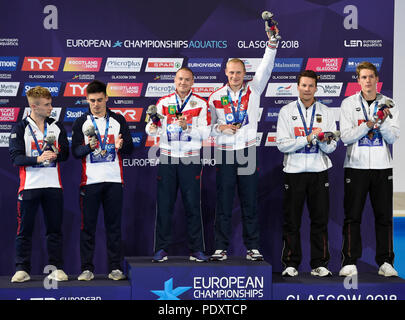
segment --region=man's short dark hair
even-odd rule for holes
[[[315,84],[317,87],[318,78],[317,74],[312,70],[305,70],[300,73],[297,79],[297,83],[299,86],[300,82],[300,79],[303,77],[313,78],[315,80]]]
[[[107,88],[106,84],[105,84],[102,82],[97,80],[93,80],[95,81],[90,82],[87,87],[86,90],[87,94],[98,93],[103,93],[106,95],[107,95],[107,91],[106,93]]]

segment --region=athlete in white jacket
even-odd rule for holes
[[[356,262],[361,256],[362,251],[360,229],[361,217],[368,192],[369,194],[375,217],[376,247],[376,255],[375,260],[379,267],[379,274],[385,276],[398,276],[397,272],[393,267],[394,260],[392,226],[393,204],[392,158],[389,146],[399,138],[399,108],[396,106],[382,110],[381,105],[390,104],[388,98],[378,93],[376,87],[379,80],[376,67],[367,61],[357,65],[356,71],[361,88],[361,92],[348,97],[342,102],[340,119],[341,139],[347,146],[347,150],[344,165],[345,170],[344,201],[344,207],[345,217],[343,229],[342,266],[339,275],[344,276],[351,276],[357,274]]]
[[[270,40],[266,49],[265,53],[252,81],[244,83],[244,77],[246,72],[244,63],[239,59],[232,59],[228,61],[225,72],[229,82],[223,87],[211,94],[209,101],[213,124],[212,135],[216,137],[216,142],[219,152],[216,152],[217,172],[216,178],[217,190],[217,197],[215,231],[215,252],[210,259],[215,260],[227,260],[227,250],[229,243],[229,237],[231,233],[231,221],[235,186],[237,185],[241,204],[244,243],[247,249],[246,259],[251,260],[262,260],[263,258],[258,249],[259,245],[259,228],[257,218],[257,198],[256,143],[260,97],[268,82],[274,65],[277,41],[268,35]]]
[[[328,107],[316,101],[314,97],[317,87],[317,74],[311,70],[307,70],[300,73],[297,80],[299,96],[297,100],[283,107],[280,111],[277,126],[277,133],[276,142],[279,150],[284,153],[284,166],[285,188],[283,210],[284,219],[283,230],[283,245],[282,259],[285,269],[281,275],[286,276],[298,276],[297,270],[302,258],[300,232],[302,213],[305,200],[307,201],[311,223],[310,237],[311,249],[311,257],[310,264],[312,269],[311,274],[315,276],[327,276],[331,274],[327,267],[330,256],[328,246],[328,233],[327,229],[329,210],[329,186],[327,170],[333,165],[327,155],[336,149],[336,141],[319,137],[321,132],[336,132],[336,125],[333,113]]]

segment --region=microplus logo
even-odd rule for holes
[[[141,66],[142,66],[143,58],[136,58],[112,57],[108,57],[105,67],[104,71],[107,72],[140,72]]]
[[[16,71],[19,58],[20,57],[0,57],[0,71]]]

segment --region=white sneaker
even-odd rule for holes
[[[91,271],[87,270],[84,271],[79,275],[77,279],[80,281],[89,281],[93,279],[94,279],[94,275]]]
[[[252,250],[247,250],[246,260],[259,261],[263,261],[263,257],[260,253],[259,250],[255,249],[250,249]]]
[[[122,280],[126,278],[126,277],[121,270],[117,269],[113,270],[112,270],[110,274],[108,276],[109,280],[110,279],[118,281],[116,280]]]
[[[227,251],[225,250],[215,250],[214,254],[210,257],[210,260],[213,261],[222,261],[227,259]]]
[[[378,274],[386,277],[390,277],[395,276],[393,277],[398,277],[398,272],[394,269],[392,265],[386,262],[384,262],[384,264],[380,266],[378,273]]]
[[[298,276],[298,272],[296,268],[292,267],[288,267],[282,272],[282,276],[286,276],[293,277]]]
[[[29,274],[25,271],[17,271],[14,275],[11,280],[11,282],[19,282],[17,283],[25,282],[30,280],[30,278]]]
[[[60,269],[58,269],[54,271],[48,276],[48,279],[52,280],[61,281],[68,281],[68,277],[64,271]]]
[[[319,268],[312,269],[311,274],[313,276],[317,276],[322,277],[331,276],[332,274],[327,268],[323,267],[317,267]]]
[[[350,277],[358,274],[356,265],[344,265],[339,272],[339,276],[343,276],[345,277],[350,276]]]

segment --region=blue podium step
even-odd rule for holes
[[[45,275],[41,276],[31,276],[31,281],[20,283],[10,283],[11,277],[0,277],[0,300],[131,300],[131,286],[129,280],[117,281],[109,280],[106,275],[96,275],[92,281],[77,281],[77,276],[68,276],[71,280],[64,282],[50,282],[45,279]]]
[[[151,257],[126,257],[126,262],[128,275],[132,284],[132,299],[151,300],[271,300],[272,270],[271,265],[264,261],[259,262],[251,261],[238,257],[230,257],[227,261],[209,262],[200,263],[189,261],[187,257],[169,257],[169,260],[161,263],[151,263]]]
[[[405,280],[398,277],[394,277],[388,278],[380,276],[376,273],[362,273],[360,272],[358,276],[350,278],[340,277],[336,274],[330,277],[321,278],[312,276],[308,273],[301,273],[296,277],[282,277],[280,273],[273,273],[273,282],[272,291],[273,300],[405,300]]]
[[[230,257],[227,261],[200,263],[189,261],[187,257],[169,257],[168,261],[161,263],[151,263],[151,257],[126,257],[125,262],[125,270],[129,280],[116,281],[108,280],[106,275],[96,275],[94,280],[88,282],[76,280],[77,276],[69,275],[70,280],[66,282],[57,282],[57,288],[52,288],[52,283],[45,281],[45,275],[31,276],[32,280],[24,283],[10,283],[11,276],[0,277],[0,300],[155,300],[335,300],[405,300],[405,280],[401,278],[386,278],[373,273],[364,273],[360,272],[358,278],[348,278],[340,277],[335,273],[332,277],[322,278],[314,277],[307,273],[300,272],[298,277],[290,278],[282,277],[280,273],[272,273],[272,266],[265,261],[259,262],[248,261],[244,258],[238,257]]]

